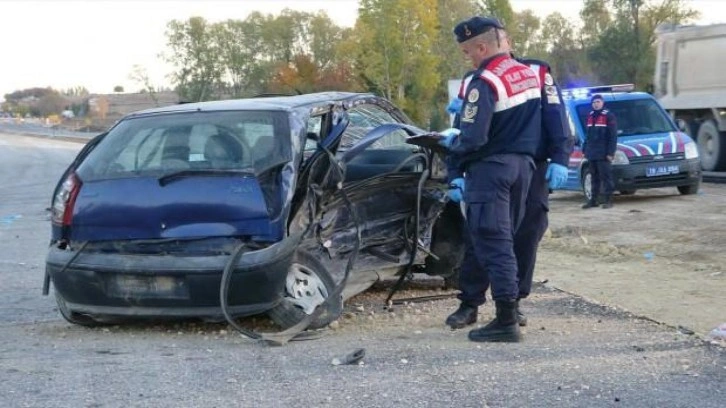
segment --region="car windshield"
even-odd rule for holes
[[[237,171],[258,174],[275,165],[289,161],[291,157],[289,122],[286,113],[275,111],[221,111],[217,112],[191,112],[173,113],[125,119],[113,128],[97,147],[87,157],[77,171],[83,181],[140,176],[162,177],[168,174],[189,171],[199,172],[210,171]]]
[[[653,99],[633,99],[632,100],[610,101],[606,102],[605,109],[610,111],[615,115],[617,123],[619,137],[647,134],[671,132],[676,130],[674,126],[668,118],[665,113]],[[587,117],[591,109],[591,104],[582,104],[577,107],[578,116],[583,128],[586,129]]]

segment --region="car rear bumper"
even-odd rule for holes
[[[616,190],[625,191],[652,188],[682,186],[686,186],[698,184],[702,177],[699,158],[690,160],[664,161],[632,164],[619,166],[617,165],[613,166],[613,175],[616,186]],[[655,166],[667,168],[671,166],[678,166],[678,172],[671,172],[668,174],[649,176],[647,174],[648,169]]]
[[[64,299],[72,312],[94,315],[153,317],[201,317],[221,319],[222,313],[219,300],[221,277],[230,256],[158,256],[92,253],[82,253],[63,271],[64,266],[76,253],[51,247],[46,260],[46,268],[56,289]],[[279,302],[284,292],[285,281],[294,252],[299,242],[299,237],[290,237],[265,249],[243,253],[232,274],[228,296],[229,312],[236,316],[252,315],[267,311]]]

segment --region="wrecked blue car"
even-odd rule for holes
[[[212,321],[222,321],[225,306],[233,318],[266,313],[283,328],[292,327],[320,307],[309,327],[323,327],[340,316],[344,300],[363,291],[379,280],[400,276],[410,270],[450,278],[456,275],[461,258],[462,217],[458,206],[447,202],[445,167],[433,151],[406,143],[409,137],[427,133],[411,125],[408,118],[387,100],[368,94],[342,93],[311,94],[185,104],[133,113],[87,144],[61,178],[52,199],[52,237],[46,261],[46,291],[52,281],[60,313],[68,322],[89,326],[132,317],[196,317]]]

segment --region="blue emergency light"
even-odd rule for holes
[[[606,85],[590,87],[581,87],[562,90],[562,96],[566,99],[582,99],[590,97],[592,95],[600,93],[632,92],[635,88],[634,84],[617,84],[615,85]]]

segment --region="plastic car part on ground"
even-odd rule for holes
[[[715,328],[710,332],[708,337],[711,339],[716,340],[726,341],[726,323],[724,323]]]

